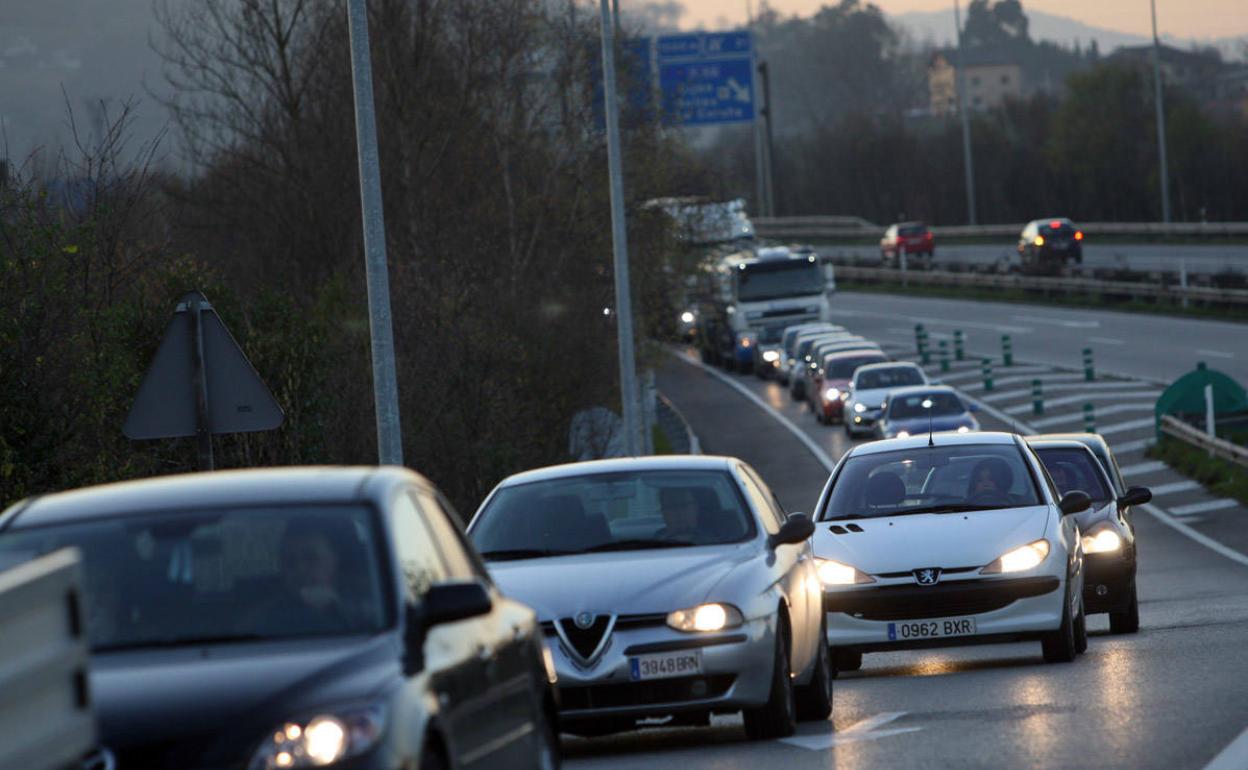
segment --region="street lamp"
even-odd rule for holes
[[[968,224],[975,227],[977,219],[972,151],[969,117],[967,110],[965,90],[966,85],[965,64],[965,55],[959,5],[958,0],[954,0],[955,20],[957,35],[957,62],[955,68],[956,88],[958,103],[958,110],[961,120],[964,156],[964,166],[968,216]]]
[[[1152,20],[1153,42],[1153,63],[1155,87],[1155,99],[1156,117],[1159,151],[1162,216],[1163,223],[1170,224],[1171,216],[1168,183],[1168,164],[1166,142],[1166,133],[1163,98],[1163,87],[1160,68],[1160,44],[1157,29],[1156,0],[1150,0]]]

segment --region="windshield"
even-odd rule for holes
[[[83,586],[89,638],[93,651],[184,644],[378,632],[391,622],[378,557],[379,541],[372,512],[363,506],[294,506],[157,513],[11,531],[0,536],[0,559],[21,561],[75,545],[83,556]]]
[[[908,366],[902,366],[867,370],[857,373],[854,386],[860,390],[869,390],[904,387],[924,384],[924,378],[921,372],[916,368]]]
[[[860,366],[882,362],[885,358],[881,353],[872,355],[863,355],[845,358],[834,358],[825,362],[825,375],[828,379],[841,380],[847,380],[851,379],[856,369]]]
[[[912,225],[910,226],[903,226],[899,228],[899,234],[902,236],[912,237],[925,235],[928,229],[923,225]]]
[[[757,301],[792,296],[818,294],[823,292],[823,278],[818,263],[807,260],[780,260],[782,261],[756,263],[747,265],[737,271],[737,287],[738,299],[742,301]]]
[[[821,520],[880,517],[907,514],[987,510],[1038,505],[1042,498],[1017,446],[1000,444],[924,447],[908,450],[851,456],[844,464],[837,476],[828,501],[820,516]]]
[[[1113,497],[1104,480],[1098,461],[1089,451],[1081,448],[1037,448],[1036,452],[1042,461],[1062,496],[1071,491],[1078,490],[1087,493],[1097,507],[1110,501]]]
[[[888,408],[888,419],[899,420],[929,417],[929,409],[924,402],[930,403],[930,413],[932,417],[955,416],[965,413],[965,406],[955,394],[941,392],[906,395],[890,398]]]
[[[475,546],[487,560],[575,554],[595,551],[694,546],[739,542],[755,535],[754,520],[729,473],[691,470],[614,473],[571,477],[518,485],[500,490],[482,511],[469,534]]]

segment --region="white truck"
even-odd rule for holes
[[[832,265],[823,263],[813,249],[794,247],[761,247],[738,251],[717,257],[705,267],[698,316],[698,343],[703,361],[743,371],[755,370],[765,376],[778,365],[781,336],[785,327],[799,323],[830,320],[830,299],[835,291],[835,278]]]

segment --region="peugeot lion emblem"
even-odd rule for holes
[[[595,618],[593,614],[586,611],[584,611],[577,614],[574,618],[574,622],[577,628],[583,630],[588,630],[593,624]]]
[[[914,571],[916,582],[920,585],[934,585],[938,583],[942,572],[939,568],[926,568],[924,569],[918,569]]]

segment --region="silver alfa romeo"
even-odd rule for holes
[[[805,514],[787,514],[758,474],[741,460],[724,457],[694,456],[608,460],[551,467],[511,476],[494,489],[470,523],[469,535],[503,592],[537,610],[558,680],[561,730],[588,736],[632,729],[643,719],[648,724],[708,725],[711,714],[743,711],[746,733],[754,739],[791,735],[798,719],[827,719],[831,713],[833,675],[824,638],[822,593],[810,542],[813,526]]]

